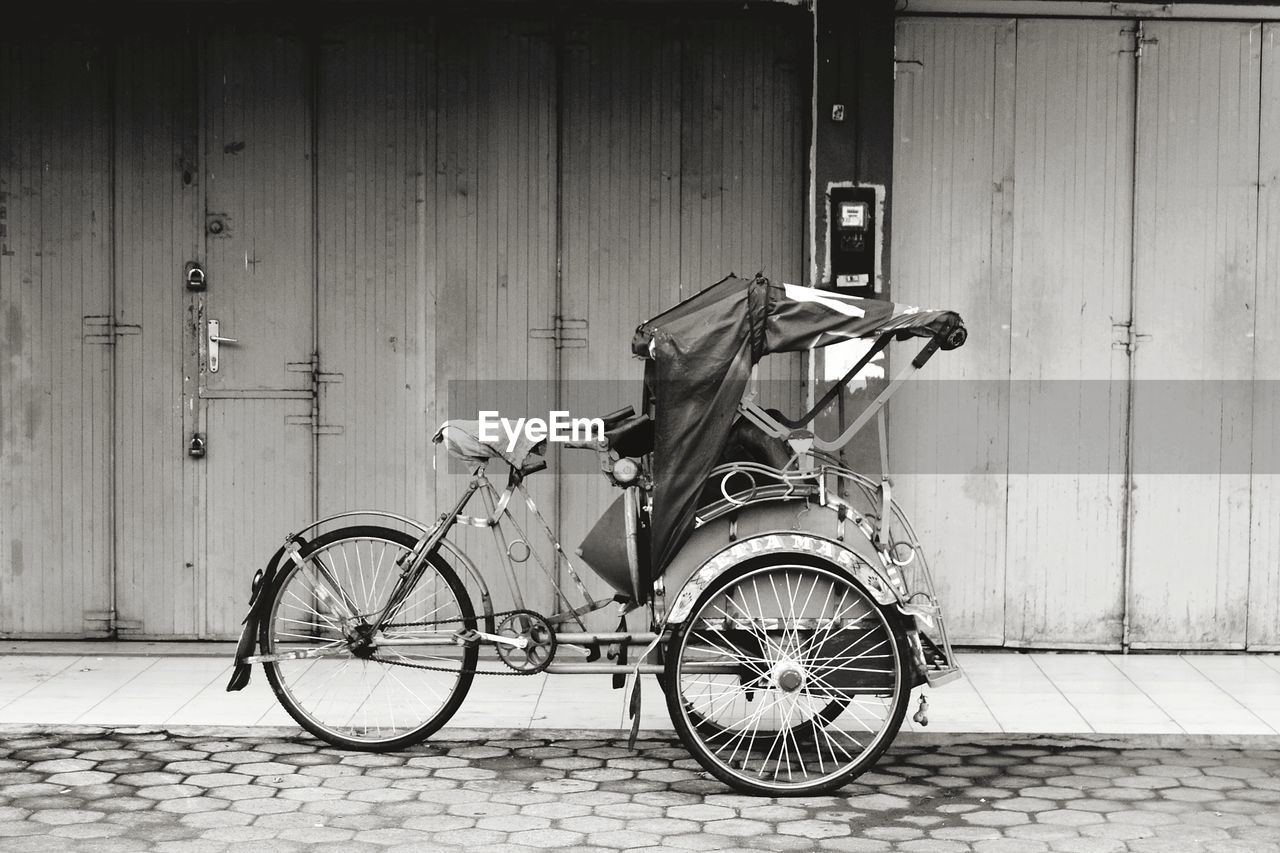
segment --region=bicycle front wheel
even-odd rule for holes
[[[356,526],[319,536],[300,552],[301,564],[293,563],[276,582],[272,604],[259,632],[263,653],[299,656],[265,663],[267,677],[282,706],[305,730],[338,747],[371,751],[390,751],[421,741],[443,726],[457,709],[470,686],[478,655],[476,647],[459,647],[449,641],[457,630],[476,628],[474,609],[457,575],[442,557],[433,554],[422,576],[376,633],[371,628],[398,586],[402,567],[396,561],[413,549],[416,540],[404,532],[373,526]]]
[[[668,705],[673,723],[682,740],[707,771],[738,790],[770,796],[830,793],[872,765],[892,740],[901,725],[910,695],[906,675],[907,653],[904,640],[890,616],[862,588],[834,569],[802,555],[792,555],[787,563],[756,561],[718,580],[700,598],[687,621],[676,629],[668,662]]]

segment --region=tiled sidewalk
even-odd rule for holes
[[[928,694],[930,724],[925,731],[988,734],[1214,736],[1280,746],[1280,655],[1140,655],[969,653],[959,655],[967,677]],[[232,647],[209,644],[194,648],[177,644],[147,644],[145,656],[127,644],[76,644],[50,655],[48,643],[7,643],[0,647],[0,725],[292,726],[292,722],[276,702],[259,667],[244,692],[225,693]],[[627,726],[622,692],[611,690],[609,676],[540,675],[529,677],[478,678],[450,726],[463,728],[616,730]],[[661,689],[648,677],[643,691],[642,730],[670,730]],[[923,731],[908,720],[904,732]]]

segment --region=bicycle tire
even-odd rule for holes
[[[469,691],[479,653],[475,646],[461,647],[457,674],[433,672],[357,657],[348,641],[345,656],[304,661],[277,661],[264,664],[268,680],[280,704],[303,729],[332,745],[346,749],[377,752],[397,750],[425,740],[451,718]],[[357,594],[364,597],[369,614],[380,609],[373,601],[382,588],[390,590],[394,559],[386,553],[412,550],[417,540],[404,532],[378,526],[353,526],[319,536],[300,551],[301,564],[293,563],[277,580],[272,591],[273,600],[260,627],[260,649],[268,654],[289,650],[288,641],[301,646],[304,639],[338,650],[339,623],[332,611],[339,603],[325,600],[338,597],[339,573],[352,580],[349,553],[353,551],[362,570],[361,543],[368,543],[371,564],[378,545],[382,545],[374,578],[362,577],[362,588],[344,591],[352,605]],[[304,696],[300,681],[323,660],[331,670],[330,660],[342,661],[340,669],[359,659],[363,683],[368,684],[370,668],[378,668],[371,690],[379,688],[390,679],[388,694],[400,687],[409,692],[405,677],[429,688],[434,696],[441,696],[431,682],[443,683],[448,692],[433,709],[422,697],[410,697],[429,710],[407,724],[396,724],[394,696],[383,697],[389,724],[371,724],[368,718],[371,695],[357,704],[346,727],[321,719],[323,703],[344,701],[343,697],[329,698],[340,672],[326,674],[328,693]],[[436,605],[432,612],[435,619],[451,617],[443,631],[477,628],[474,608],[456,572],[438,553],[429,557],[430,567],[409,597],[429,582],[450,595],[455,606]],[[319,603],[304,600],[292,585],[308,567],[324,582],[314,586]],[[300,615],[306,618],[311,635],[296,634]],[[341,553],[346,562],[341,572],[335,558]],[[361,725],[354,722],[363,707],[366,718]],[[418,660],[396,650],[408,663]],[[435,656],[425,656],[423,662],[435,661]],[[297,638],[281,643],[284,636]],[[385,568],[388,578],[380,577]]]
[[[750,560],[715,581],[699,598],[689,616],[674,632],[667,661],[667,703],[672,722],[682,742],[709,773],[741,792],[767,796],[819,795],[833,792],[873,766],[898,734],[910,700],[909,655],[906,638],[893,615],[841,570],[812,555],[792,554]],[[772,573],[786,575],[781,585],[792,595],[775,594],[777,606],[732,616],[739,621],[778,619],[783,625],[808,584],[806,605],[829,590],[836,591],[836,616],[828,616],[828,624],[836,624],[842,613],[858,608],[858,621],[872,616],[865,632],[842,627],[829,637],[818,640],[818,627],[806,640],[793,628],[799,653],[782,652],[782,641],[764,640],[774,651],[757,657],[733,647],[731,634],[716,623],[731,624],[725,607],[709,617],[705,615],[737,587],[752,583],[764,590],[758,579]],[[736,654],[753,675],[749,684],[738,675],[706,676],[682,673],[687,662],[733,659]],[[841,662],[845,657],[863,658],[882,644],[889,666],[873,675]],[[786,667],[800,671],[801,686],[782,689],[777,673]],[[763,718],[768,710],[778,719],[766,723]],[[877,706],[873,726],[865,722]]]

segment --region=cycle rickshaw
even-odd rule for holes
[[[489,529],[512,582],[511,560],[528,560],[531,549],[509,506],[517,498],[545,528],[524,480],[543,467],[541,442],[481,441],[474,422],[447,421],[435,436],[472,474],[463,495],[432,524],[384,511],[345,512],[292,534],[253,580],[251,602],[228,691],[244,687],[254,663],[261,663],[280,702],[303,728],[336,747],[394,751],[425,739],[450,720],[478,673],[603,673],[631,677],[634,738],[641,673],[657,675],[679,738],[708,772],[741,791],[773,796],[830,792],[873,765],[900,729],[914,686],[941,684],[958,675],[924,554],[884,475],[876,481],[844,467],[833,454],[875,418],[884,446],[884,403],[934,353],[963,345],[967,333],[958,315],[732,275],[637,327],[632,351],[646,361],[642,411],[626,409],[601,419],[605,435],[570,444],[599,454],[602,472],[622,493],[589,534],[578,554],[617,594],[593,601],[569,556],[545,530],[585,601],[577,607],[557,589],[562,612],[546,615],[526,608],[517,586],[514,609],[495,611],[485,576],[449,534],[461,525]],[[805,350],[851,339],[864,339],[868,351],[805,415],[793,421],[744,397],[753,365],[768,353]],[[842,388],[894,340],[923,339],[924,344],[841,435],[826,441],[807,428]],[[611,604],[646,617],[646,630],[590,631],[581,617]],[[498,658],[480,669],[482,649]],[[484,513],[466,514],[477,497]],[[501,472],[501,490],[486,475]]]

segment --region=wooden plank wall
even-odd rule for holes
[[[1009,480],[1006,587],[1006,644],[1102,648],[1114,646],[1122,621],[1128,358],[1124,350],[1112,346],[1116,322],[1128,316],[1132,265],[1131,238],[1134,71],[1130,37],[1111,21],[1027,20],[1018,23],[1014,195],[1013,267],[1010,312]]]
[[[318,347],[321,370],[334,380],[321,383],[319,451],[325,463],[317,468],[321,516],[357,507],[375,507],[412,513],[425,512],[435,494],[429,435],[438,414],[435,390],[435,274],[428,260],[436,255],[434,233],[427,231],[437,173],[429,157],[428,111],[436,113],[427,93],[435,57],[424,30],[407,23],[391,34],[382,27],[356,25],[328,33],[322,41],[317,79],[318,131],[316,160],[319,244]]]
[[[530,337],[529,328],[551,328],[555,311],[555,56],[550,26],[544,22],[442,19],[396,26],[334,25],[322,39],[317,81],[317,173],[319,252],[318,345],[321,373],[318,486],[321,515],[363,507],[401,512],[429,522],[461,493],[468,477],[430,439],[439,423],[449,417],[475,418],[478,394],[499,394],[504,415],[525,415],[553,390],[554,350],[547,341]],[[545,609],[551,597],[533,562],[519,572],[535,606]],[[460,531],[458,538],[480,555],[494,547],[489,533]],[[495,558],[487,561],[499,608],[512,605]]]
[[[430,94],[432,133],[428,151],[435,175],[429,191],[428,248],[434,286],[435,404],[431,430],[446,417],[475,418],[478,404],[515,417],[547,411],[554,386],[555,352],[548,340],[531,337],[531,328],[551,329],[556,311],[556,70],[553,34],[547,22],[451,20],[437,21],[435,74]],[[489,532],[471,530],[454,537],[483,565],[498,608],[510,607],[514,601]],[[550,586],[535,560],[515,565],[517,583],[528,594],[524,605],[545,611],[551,607]],[[548,570],[554,567],[552,549],[518,502],[512,508]],[[466,482],[464,474],[440,476],[434,505],[437,512],[457,498]],[[541,473],[532,485],[544,512],[549,514],[551,475]],[[484,514],[479,500],[469,508],[473,515]],[[442,449],[439,454],[442,472],[450,463]]]
[[[630,356],[629,343],[637,323],[679,300],[697,286],[683,276],[683,122],[687,108],[681,86],[684,51],[676,23],[640,20],[584,23],[566,33],[562,151],[564,313],[587,322],[584,344],[562,350],[566,409],[585,416],[604,414],[628,405],[640,408],[643,364]],[[561,495],[560,530],[571,553],[617,493],[600,475],[594,455],[583,451],[563,451],[558,461]],[[577,565],[594,597],[609,597],[613,592],[578,561]],[[591,624],[612,630],[612,609]]]
[[[776,280],[802,282],[805,182],[806,34],[753,14],[727,20],[703,19],[657,22],[653,18],[593,21],[569,30],[563,95],[563,313],[587,321],[586,344],[562,350],[562,368],[570,410],[583,415],[602,414],[629,404],[638,406],[642,364],[630,356],[629,341],[637,323],[733,272],[749,276],[761,270]],[[573,451],[562,454],[561,527],[564,543],[574,548],[617,494],[599,474],[593,457]],[[761,366],[764,400],[794,414],[802,407],[802,360],[783,356]],[[608,595],[604,583],[587,578],[594,595]]]
[[[322,385],[321,419],[342,429],[319,436],[321,513],[366,505],[431,517],[466,483],[440,451],[434,472],[427,438],[444,416],[474,417],[475,409],[449,411],[468,394],[498,394],[504,414],[545,414],[554,397],[557,363],[565,380],[566,408],[590,416],[637,400],[640,367],[627,348],[635,323],[732,270],[765,269],[791,281],[801,277],[804,169],[803,35],[749,22],[681,24],[632,19],[582,22],[564,32],[563,70],[556,69],[556,33],[546,22],[442,20],[426,28],[407,26],[394,38],[354,25],[333,29],[324,39],[319,73],[320,347],[322,371],[341,374],[341,381]],[[613,496],[589,457],[581,453],[552,459],[552,472],[563,468],[561,528],[565,543],[572,548]],[[556,312],[556,191],[562,192],[562,315],[587,326],[569,326],[570,344],[558,354],[546,335]],[[551,606],[547,585],[532,561],[518,568],[534,607]],[[544,515],[555,524],[556,472],[529,481]],[[482,555],[493,547],[486,533],[462,535]],[[510,600],[500,575],[491,576],[499,602]],[[557,73],[563,82],[563,100],[557,101]]]
[[[191,299],[180,277],[187,261],[203,259],[202,167],[198,147],[199,122],[195,55],[182,44],[160,36],[135,36],[121,44],[117,61],[115,114],[116,311],[119,322],[137,327],[137,333],[119,337],[116,349],[115,451],[116,599],[121,620],[142,622],[145,630],[172,636],[195,636],[199,622],[197,564],[203,560],[205,466],[187,456],[187,441],[198,423],[187,399],[195,393],[199,367]]]
[[[1247,642],[1250,649],[1280,650],[1280,439],[1280,326],[1280,145],[1262,144],[1259,153],[1258,256],[1254,332],[1254,387],[1253,408],[1250,579]],[[1280,140],[1280,25],[1268,24],[1263,27],[1260,132],[1260,140]]]
[[[115,350],[121,393],[78,403],[117,418],[118,615],[151,636],[223,636],[233,629],[247,577],[264,547],[255,530],[310,495],[305,485],[283,483],[279,471],[308,473],[310,456],[280,432],[284,416],[305,421],[305,405],[275,396],[306,383],[306,374],[286,366],[306,360],[311,328],[307,282],[316,281],[320,382],[317,488],[321,513],[372,505],[431,519],[464,478],[432,471],[429,433],[449,412],[451,384],[516,380],[518,400],[505,399],[503,409],[520,415],[549,408],[558,366],[566,380],[597,379],[610,403],[636,402],[635,385],[619,396],[610,380],[641,375],[627,347],[634,324],[731,271],[802,280],[808,32],[789,14],[740,14],[637,25],[636,17],[582,21],[561,34],[546,20],[445,18],[396,26],[337,23],[321,38],[314,56],[270,26],[219,27],[198,39],[137,36],[119,45],[119,68],[73,96],[56,87],[73,79],[17,56],[5,90],[10,115],[39,116],[22,69],[36,68],[40,99],[63,110],[92,100],[103,124],[73,138],[96,148],[78,159],[105,203],[75,208],[106,222],[109,177],[115,175],[118,227],[114,269],[107,254],[83,265],[102,286],[101,307],[72,306],[67,315],[109,314],[113,274],[118,321],[132,329]],[[567,498],[562,533],[570,546],[597,516],[608,493],[598,475],[577,473],[557,484]],[[213,400],[194,397],[205,318],[216,316],[241,344],[224,348],[222,371],[207,382]],[[40,168],[34,140],[49,149],[52,125],[10,144],[6,170],[16,163],[50,187],[62,173]],[[783,408],[796,409],[802,400],[798,359],[780,359],[763,375],[779,378]],[[558,353],[545,334],[556,322],[558,251],[563,253],[560,314],[587,323],[566,333],[583,339]],[[180,270],[189,259],[202,259],[212,278],[209,291],[195,298],[181,287]],[[110,565],[111,512],[104,506],[79,513],[100,523],[102,573]],[[45,513],[56,490],[47,481],[36,495],[10,488],[5,498]],[[534,564],[520,568],[534,607],[551,605]],[[197,428],[208,435],[211,455],[197,462],[185,456],[186,442]],[[555,474],[533,481],[544,511],[554,521]],[[23,605],[28,621],[0,623],[23,633],[58,622]],[[11,586],[4,601],[72,600]],[[7,224],[36,222],[23,206],[8,204]],[[207,234],[207,219],[224,217],[225,231]],[[314,271],[309,257],[312,226],[319,242]],[[266,487],[276,490],[271,510],[259,506]],[[94,485],[106,499],[107,467]],[[582,503],[586,479],[599,494]],[[106,143],[115,118],[115,159]],[[12,482],[31,471],[9,465]]]
[[[901,20],[897,35],[899,66],[895,103],[893,297],[896,302],[958,310],[971,332],[965,348],[934,358],[921,378],[931,381],[898,394],[889,411],[890,467],[899,495],[931,557],[933,572],[954,636],[964,642],[1001,643],[1005,637],[1008,420],[1002,385],[1010,370],[1009,308],[1011,297],[1015,23],[1010,20]]]
[[[1138,344],[1134,355],[1133,448],[1131,633],[1138,647],[1242,648],[1245,644],[1249,586],[1251,391],[1246,380],[1253,376],[1257,245],[1261,24],[1149,22],[1145,30],[1152,41],[1142,56],[1138,91],[1134,324],[1149,339]]]
[[[282,534],[299,529],[314,518],[313,435],[305,419],[312,415],[310,362],[315,345],[315,297],[312,60],[309,40],[284,28],[232,27],[216,29],[203,40],[201,120],[205,210],[205,257],[211,283],[203,296],[205,319],[219,319],[222,335],[237,340],[221,347],[219,371],[203,371],[201,392],[210,452],[198,463],[206,468],[205,513],[197,522],[206,529],[205,546],[197,565],[200,587],[193,603],[201,637],[236,637],[249,581],[279,545]]]
[[[705,20],[687,24],[682,53],[681,272],[682,298],[732,272],[749,277],[761,271],[774,280],[804,283],[804,261],[801,244],[807,207],[807,166],[810,60],[807,44],[811,32],[787,26],[788,19],[744,14],[732,21]],[[803,411],[806,364],[801,354],[770,356],[755,370],[761,402],[795,416]]]
[[[928,384],[890,412],[892,455],[926,472],[898,480],[902,497],[938,556],[941,592],[961,642],[1116,649],[1128,638],[1136,648],[1269,649],[1280,643],[1280,531],[1276,527],[1277,415],[1272,380],[1280,377],[1276,341],[1275,188],[1280,170],[1272,150],[1280,99],[1274,31],[1259,24],[1147,20],[1143,54],[1134,58],[1132,25],[1115,21],[911,19],[899,21],[894,214],[894,298],[959,307],[971,326],[970,343],[956,356],[931,361],[930,376],[1013,380],[1006,399],[958,395]],[[946,432],[987,439],[977,453]],[[981,478],[989,463],[1010,474]],[[945,473],[958,459],[973,471]]]
[[[0,635],[81,635],[101,633],[107,625],[87,619],[87,613],[109,608],[111,552],[110,465],[111,351],[105,323],[111,314],[110,269],[111,246],[110,145],[110,69],[99,49],[74,40],[0,41],[0,319],[4,330],[0,337]]]
[[[222,348],[220,371],[206,373],[203,384],[209,391],[268,392],[284,389],[310,390],[309,375],[288,365],[309,360],[314,344],[312,313],[314,309],[312,158],[311,58],[307,41],[300,36],[248,28],[230,28],[210,34],[203,42],[201,115],[206,235],[204,243],[211,280],[205,298],[209,319],[220,319],[222,334],[238,341]]]

